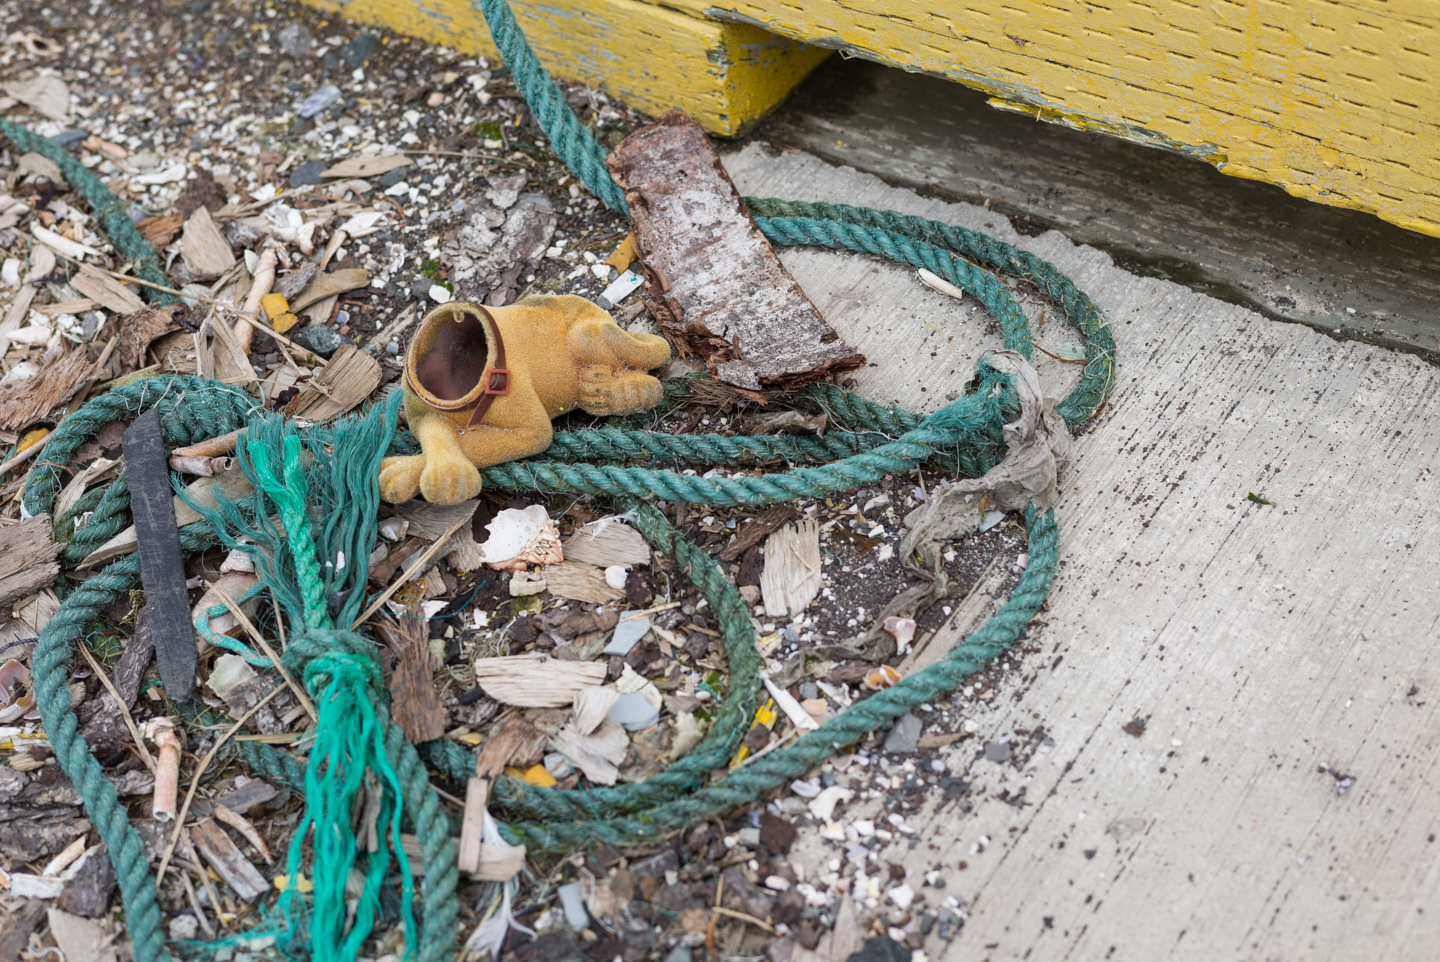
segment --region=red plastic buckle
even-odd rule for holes
[[[510,394],[510,380],[511,372],[507,369],[496,368],[487,371],[486,385],[482,393],[486,395],[493,395],[504,396]]]

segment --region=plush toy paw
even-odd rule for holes
[[[477,497],[482,488],[482,479],[476,466],[462,457],[440,457],[430,456],[419,479],[419,489],[429,503],[440,505],[452,505]]]
[[[653,407],[663,399],[663,386],[659,380],[642,371],[624,370],[615,373],[608,365],[591,365],[580,370],[577,397],[577,405],[590,415],[625,415],[637,413]]]
[[[390,503],[400,503],[413,499],[420,494],[421,476],[426,464],[426,459],[424,455],[385,457],[381,463],[379,482],[380,495],[383,500]]]

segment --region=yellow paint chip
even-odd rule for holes
[[[550,774],[543,764],[536,764],[528,769],[522,770],[517,767],[505,767],[505,774],[523,781],[531,785],[539,787],[552,787],[557,783],[557,779]]]
[[[618,273],[622,273],[638,258],[635,235],[632,233],[627,235],[604,262]]]
[[[286,297],[282,294],[273,292],[263,296],[261,303],[267,318],[273,322],[278,317],[290,311]]]

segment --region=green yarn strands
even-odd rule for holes
[[[337,597],[339,621],[347,629],[364,598],[366,563],[375,536],[378,464],[391,440],[400,399],[397,393],[362,417],[346,419],[332,428],[296,428],[294,423],[270,415],[251,423],[239,462],[257,494],[253,506],[230,504],[205,511],[224,543],[249,553],[262,580],[299,629],[281,658],[314,700],[318,717],[304,777],[306,808],[288,849],[288,875],[293,881],[309,875],[314,892],[304,894],[298,884],[288,885],[277,908],[287,924],[281,938],[292,952],[308,947],[315,962],[348,962],[357,958],[378,914],[382,887],[391,867],[392,851],[402,853],[400,832],[406,792],[394,761],[381,671],[371,644],[355,632],[336,628],[329,599]],[[380,798],[376,828],[390,837],[367,856],[363,884],[352,921],[347,914],[347,883],[361,851],[351,820],[357,795],[367,784]],[[398,856],[408,958],[419,945],[413,907],[415,887],[408,859]],[[308,872],[304,856],[307,836],[314,851]]]

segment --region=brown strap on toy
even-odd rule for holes
[[[482,375],[484,386],[482,394],[466,426],[473,427],[480,424],[496,397],[509,395],[511,371],[506,367],[505,348],[497,325],[489,311],[478,305],[474,305],[481,313],[487,325],[488,333],[495,345],[495,355],[494,366],[485,370]]]

